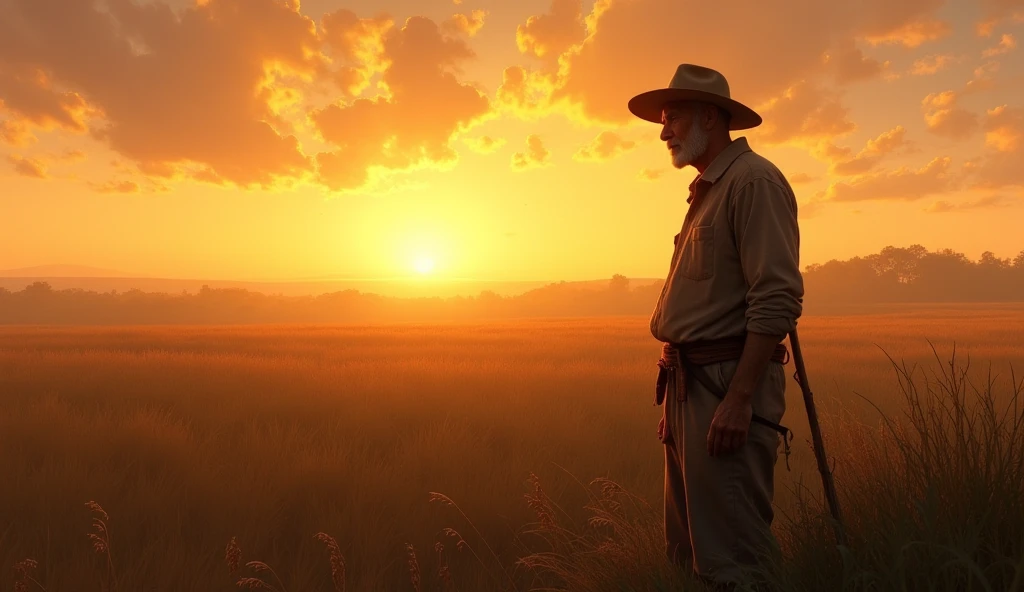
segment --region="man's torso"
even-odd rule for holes
[[[664,342],[680,343],[740,336],[747,332],[748,291],[750,287],[741,257],[734,226],[737,215],[735,194],[753,181],[782,193],[781,208],[792,208],[791,229],[788,210],[782,217],[787,227],[782,234],[798,245],[799,237],[795,226],[796,198],[784,176],[772,163],[750,150],[745,138],[739,138],[723,151],[691,187],[690,205],[676,242],[667,279],[651,319],[651,331],[655,338]],[[786,269],[783,273],[791,291],[802,293],[802,282],[793,260],[792,250],[780,245],[780,254],[763,253],[765,264]]]

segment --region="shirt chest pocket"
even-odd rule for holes
[[[714,226],[695,226],[691,231],[681,247],[679,266],[679,272],[685,277],[692,280],[706,280],[714,276]]]

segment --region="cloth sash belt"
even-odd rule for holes
[[[659,371],[656,387],[655,405],[659,405],[663,403],[667,387],[669,372],[675,373],[677,394],[680,401],[686,401],[688,388],[687,379],[691,375],[710,392],[720,399],[724,399],[726,395],[706,374],[703,368],[704,365],[739,359],[743,352],[746,336],[687,343],[664,343],[661,359],[658,361]],[[787,466],[790,452],[789,444],[792,438],[791,429],[752,413],[752,421],[766,426],[778,432],[783,437]],[[776,346],[770,360],[784,365],[788,363],[789,353],[785,345],[781,343]]]

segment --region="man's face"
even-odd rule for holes
[[[665,142],[671,154],[673,165],[680,169],[692,164],[706,152],[708,146],[709,136],[706,130],[699,124],[698,109],[687,105],[667,106],[662,112],[662,123],[663,127],[660,138]]]

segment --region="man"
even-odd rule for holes
[[[642,93],[627,104],[634,116],[662,125],[661,138],[666,144],[676,168],[692,166],[700,173],[690,185],[687,211],[675,247],[667,279],[650,321],[653,336],[664,344],[656,403],[665,405],[658,432],[665,449],[665,532],[668,555],[706,581],[726,586],[742,580],[744,568],[754,566],[774,542],[770,529],[773,517],[774,471],[784,410],[786,348],[781,343],[802,313],[803,282],[799,267],[799,235],[796,198],[784,175],[769,161],[751,150],[745,138],[732,139],[729,131],[753,128],[762,122],[760,115],[730,97],[729,85],[721,73],[704,67],[680,64],[668,88]]]

